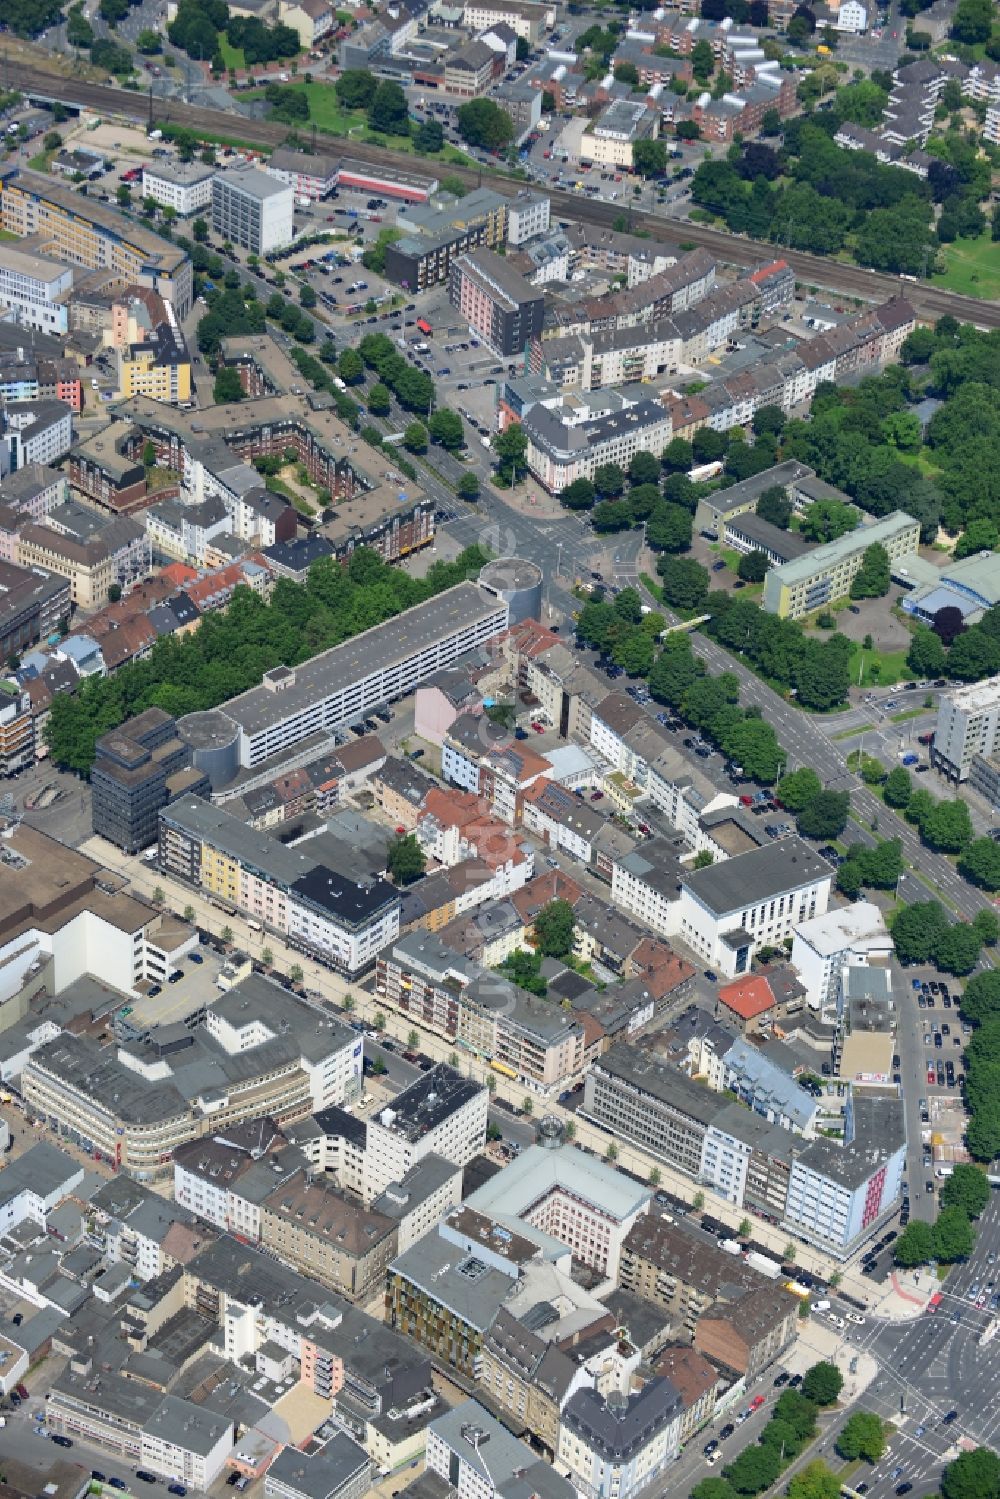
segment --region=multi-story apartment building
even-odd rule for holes
[[[427,1430],[426,1465],[428,1472],[457,1492],[461,1499],[497,1499],[516,1486],[533,1495],[544,1492],[548,1499],[574,1499],[574,1486],[515,1437],[477,1402],[470,1399],[444,1413],[431,1422]]]
[[[545,31],[550,30],[555,26],[556,8],[554,4],[534,3],[530,0],[467,0],[463,13],[463,25],[478,34],[500,23],[507,23],[517,34],[535,47]]]
[[[211,213],[214,233],[259,257],[290,243],[294,236],[294,192],[290,185],[252,167],[218,172],[212,179]]]
[[[498,357],[508,358],[521,354],[528,343],[540,334],[544,315],[544,299],[541,292],[491,250],[481,249],[460,256],[452,262],[450,269],[449,296],[452,304],[469,326]]]
[[[164,869],[287,937],[291,944],[350,975],[367,969],[380,951],[398,935],[400,897],[384,879],[361,879],[330,867],[307,846],[290,848],[198,796],[184,796],[160,811],[159,860]]]
[[[559,1463],[568,1467],[576,1494],[592,1499],[613,1495],[628,1499],[664,1479],[669,1467],[679,1455],[683,1402],[680,1394],[667,1377],[654,1377],[637,1389],[603,1393],[590,1386],[574,1392],[563,1411],[558,1452]]]
[[[150,287],[171,303],[180,320],[189,314],[193,296],[191,263],[186,253],[92,197],[82,198],[75,190],[39,173],[7,168],[0,182],[0,212],[3,228],[21,237],[41,235],[58,257],[89,269],[110,271],[124,281]]]
[[[888,552],[891,567],[895,570],[903,558],[916,554],[919,546],[920,523],[904,512],[896,511],[882,519],[860,528],[769,571],[765,579],[763,606],[768,612],[794,619],[821,607],[834,599],[846,596],[852,581],[862,565],[866,549],[877,543]]]
[[[940,696],[931,755],[932,763],[953,781],[959,782],[968,780],[976,757],[991,761],[1000,751],[1000,675],[950,690]]]
[[[30,694],[13,683],[1,682],[0,687],[0,776],[8,777],[16,774],[32,765],[35,758],[35,727]]]
[[[558,1450],[561,1412],[569,1396],[589,1378],[568,1355],[517,1320],[505,1308],[501,1308],[483,1342],[478,1382],[491,1402],[532,1433],[534,1438],[552,1458]]]
[[[375,990],[381,1001],[450,1040],[456,1040],[484,1059],[499,1073],[515,1079],[535,1093],[549,1094],[581,1070],[584,1058],[584,1031],[569,1012],[538,999],[463,957],[429,932],[419,931],[405,935],[378,955]]]
[[[507,244],[515,248],[549,231],[551,218],[551,200],[543,194],[523,191],[507,203]]]
[[[142,198],[151,198],[161,206],[172,208],[178,216],[185,217],[210,209],[212,201],[212,184],[217,168],[200,163],[157,163],[143,165],[142,182]]]
[[[366,1302],[384,1286],[386,1271],[397,1251],[397,1229],[392,1219],[357,1203],[325,1183],[311,1180],[306,1172],[299,1172],[275,1189],[261,1205],[261,1244],[282,1262],[312,1277],[355,1302]]]
[[[72,444],[72,423],[73,407],[60,399],[28,399],[8,402],[4,408],[6,419],[5,437],[9,445],[11,466],[15,469],[31,464],[52,466],[66,456]]]
[[[5,561],[0,561],[0,653],[3,657],[18,656],[46,636],[59,631],[61,625],[69,619],[71,609],[69,584],[66,579],[40,569],[26,569]]]
[[[576,422],[564,420],[558,409],[537,403],[524,414],[522,424],[527,440],[526,460],[531,471],[550,493],[558,494],[578,478],[592,479],[597,468],[613,462],[625,470],[637,452],[646,451],[658,456],[669,443],[673,434],[670,415],[661,403],[643,398],[633,404],[621,400],[607,414]]]
[[[71,605],[89,610],[100,608],[108,602],[112,588],[126,592],[149,575],[152,565],[151,548],[144,527],[128,516],[109,517],[89,509],[76,501],[68,501],[52,509],[42,522],[29,522],[20,529],[16,544],[16,560],[24,567],[39,568],[69,581]]]

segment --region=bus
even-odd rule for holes
[[[433,328],[426,319],[421,318],[416,321],[416,328],[426,337],[433,336]]]

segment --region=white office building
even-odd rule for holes
[[[842,1258],[852,1253],[856,1245],[895,1209],[900,1197],[906,1150],[902,1100],[894,1098],[864,1097],[851,1089],[845,1113],[845,1143],[829,1139],[817,1139],[792,1159],[784,1221],[790,1231]]]
[[[1000,675],[942,694],[940,700],[931,757],[934,766],[955,781],[964,781],[969,777],[972,761],[976,755],[989,759],[1000,753]]]
[[[419,1077],[368,1122],[365,1167],[365,1195],[376,1197],[392,1183],[400,1181],[412,1166],[432,1152],[457,1166],[465,1166],[485,1145],[489,1096],[487,1089],[443,1063]]]
[[[262,255],[291,243],[294,237],[294,193],[292,187],[251,166],[217,173],[212,180],[212,226],[215,234],[253,254]]]
[[[832,1019],[838,1009],[841,972],[845,964],[887,963],[892,953],[893,945],[880,910],[868,901],[861,901],[831,910],[796,926],[790,960],[806,990],[807,1004]]]
[[[26,252],[7,243],[0,245],[0,307],[9,309],[15,322],[22,327],[53,334],[65,334],[68,324],[68,298],[72,289],[74,274],[72,267],[48,257]]]
[[[216,168],[198,163],[155,163],[143,166],[142,187],[143,198],[151,198],[164,207],[170,207],[182,218],[210,208],[212,201],[212,183],[216,175]]]
[[[220,1475],[232,1451],[234,1432],[232,1420],[199,1404],[167,1394],[144,1426],[141,1438],[141,1465],[171,1482],[206,1491]]]
[[[672,930],[667,933],[683,940],[709,968],[730,977],[749,972],[754,953],[761,947],[780,947],[801,923],[827,912],[833,874],[832,866],[798,837],[787,838],[684,875]]]
[[[281,147],[272,153],[264,165],[265,172],[279,181],[291,187],[296,197],[317,200],[327,197],[337,185],[340,163],[338,158],[320,153],[308,154]]]

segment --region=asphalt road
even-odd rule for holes
[[[981,301],[843,263],[785,249],[781,253],[805,281],[869,300],[882,300],[903,290],[921,315],[934,319],[947,313],[987,328],[1000,327],[1000,304]],[[144,119],[148,108],[147,96],[104,85],[48,75],[38,69],[22,68],[18,84],[27,97],[42,102],[58,101],[92,106],[102,111]],[[713,251],[720,259],[743,267],[774,258],[775,247],[701,225],[684,223],[685,240]],[[160,123],[170,120],[226,136],[234,132],[234,113],[166,100],[157,100],[156,113]],[[609,227],[622,211],[620,203],[585,200],[580,193],[551,192],[553,215]],[[351,156],[384,167],[413,172],[415,158],[354,140],[350,141]],[[239,120],[239,136],[252,144],[275,145],[283,143],[291,130],[281,124],[244,118]],[[632,215],[632,230],[647,232],[653,238],[677,239],[677,224],[652,213],[637,213]],[[523,182],[492,171],[488,179],[498,192],[513,196],[523,188]],[[482,169],[448,168],[473,186],[481,183]],[[427,159],[427,171],[434,171],[433,159]]]

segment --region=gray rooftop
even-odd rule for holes
[[[830,864],[800,838],[792,836],[685,874],[683,883],[693,897],[717,916],[725,916],[743,908],[831,877],[832,871]]]

